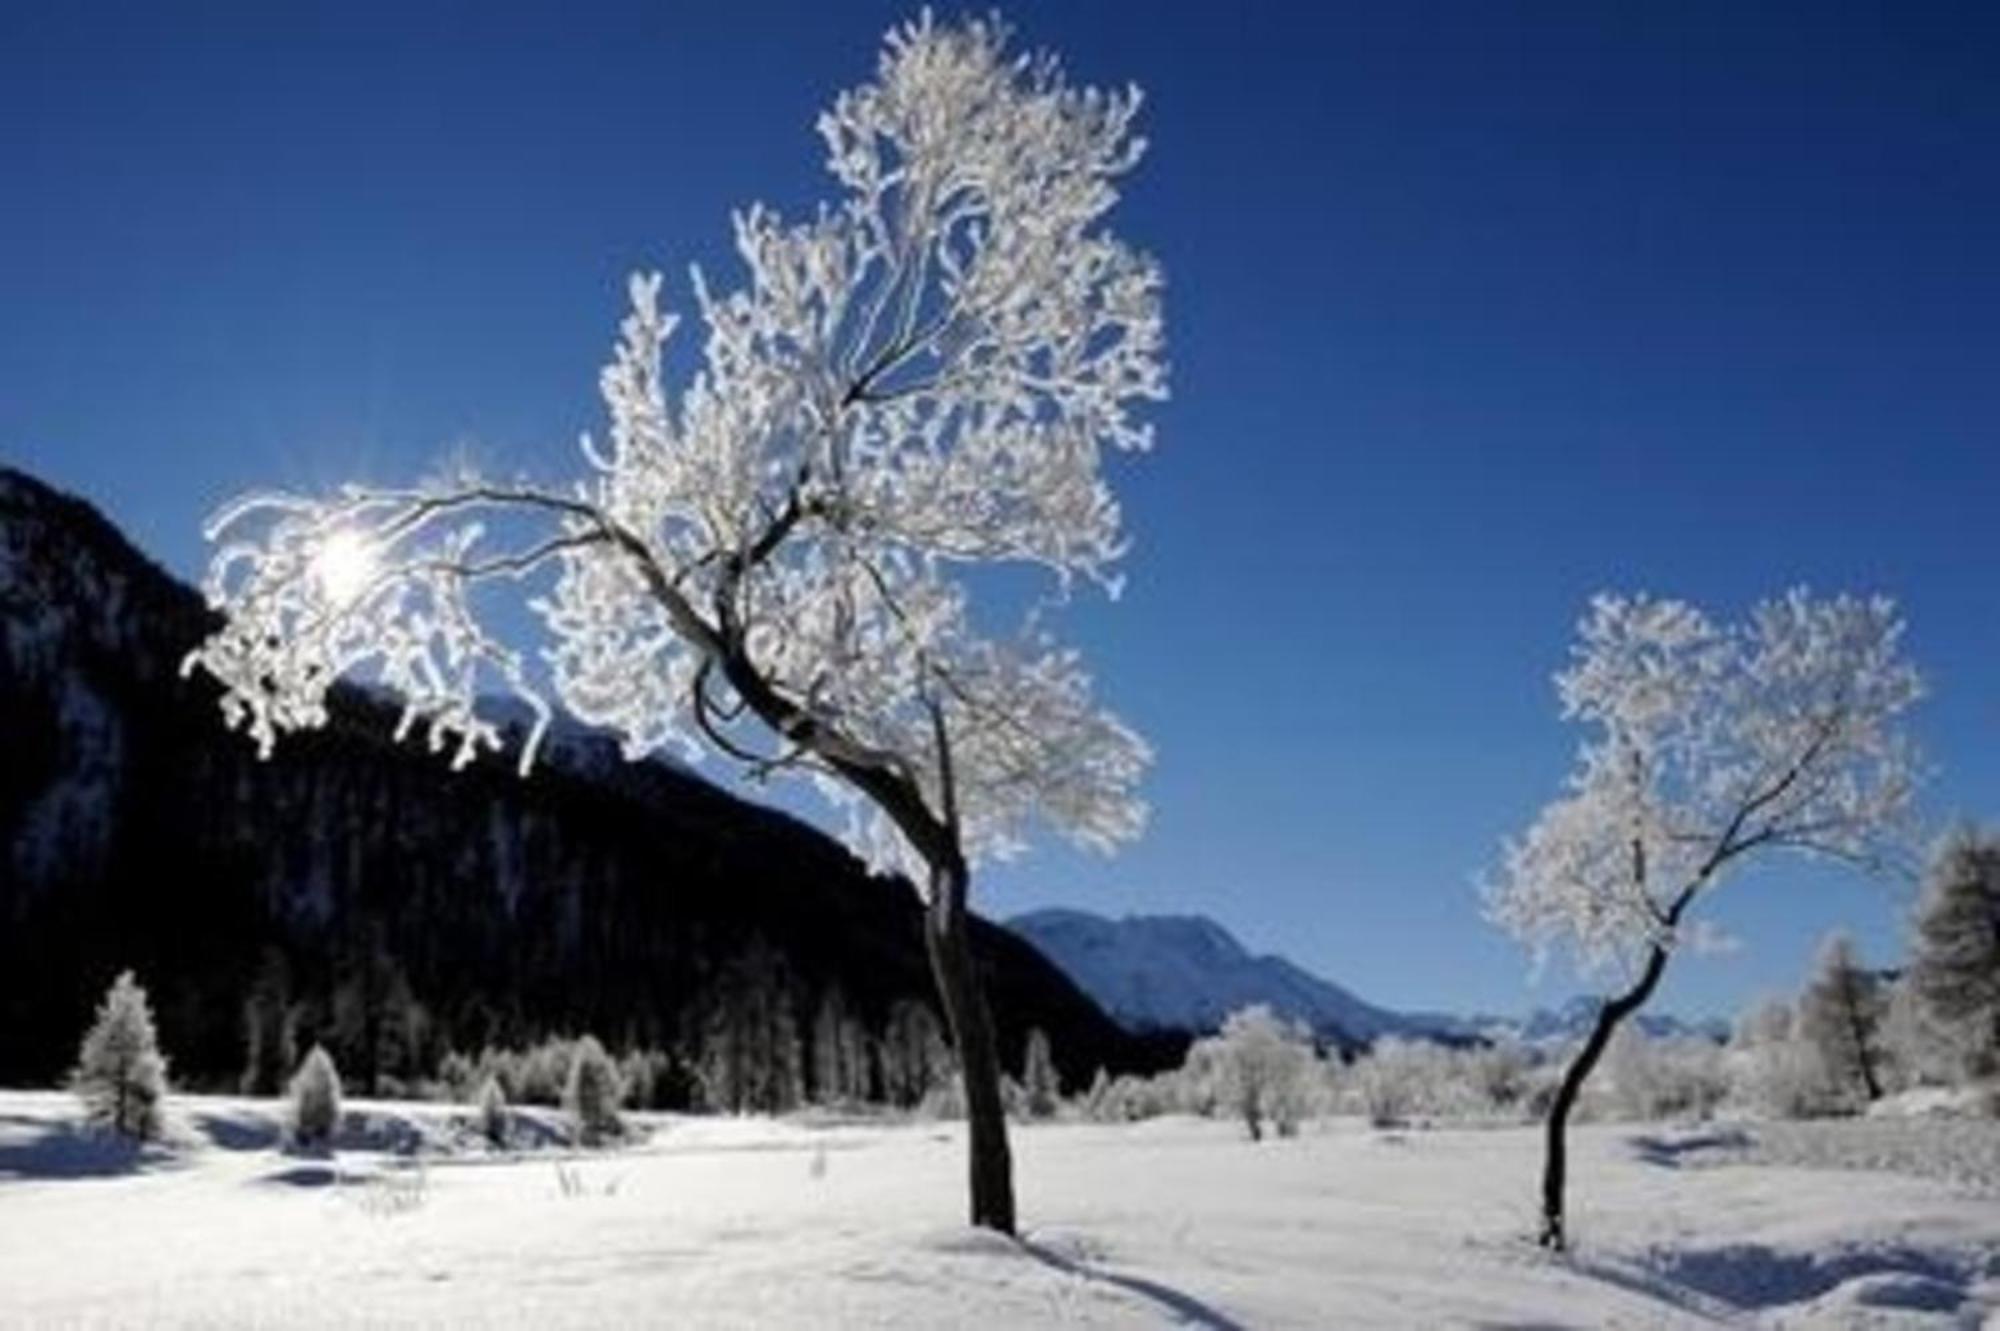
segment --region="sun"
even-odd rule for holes
[[[350,531],[337,531],[328,537],[313,557],[313,571],[325,596],[330,600],[343,605],[358,597],[377,573],[378,561],[374,550],[364,538]]]

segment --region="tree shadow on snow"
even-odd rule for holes
[[[1182,1323],[1214,1331],[1246,1331],[1242,1324],[1197,1298],[1159,1282],[1093,1267],[1028,1239],[1017,1239],[1020,1249],[1040,1262],[1066,1274],[1115,1286],[1156,1305]]]
[[[1733,1321],[1742,1315],[1811,1304],[1825,1296],[1842,1296],[1857,1307],[1949,1312],[1963,1305],[1970,1277],[1961,1265],[1944,1256],[1902,1246],[1786,1252],[1754,1242],[1652,1253],[1641,1264],[1571,1257],[1567,1264],[1577,1273],[1665,1302],[1681,1310],[1719,1321]]]
[[[76,1123],[16,1120],[36,1131],[25,1138],[0,1140],[0,1179],[53,1179],[107,1177],[130,1174],[175,1162],[174,1154],[159,1143],[136,1143],[118,1134]]]
[[[191,1114],[188,1119],[189,1125],[220,1149],[232,1151],[255,1151],[273,1148],[279,1143],[282,1133],[278,1123],[272,1119],[203,1111]]]
[[[1641,1162],[1668,1168],[1680,1168],[1684,1158],[1707,1152],[1744,1151],[1754,1144],[1749,1134],[1740,1128],[1727,1128],[1678,1136],[1640,1135],[1629,1140]]]

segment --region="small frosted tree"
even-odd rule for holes
[[[617,1109],[622,1095],[616,1066],[595,1036],[585,1035],[576,1042],[562,1103],[577,1139],[582,1145],[595,1146],[623,1135],[623,1125]]]
[[[2000,1070],[2000,836],[1967,829],[1952,835],[1934,856],[1917,909],[1908,981],[1927,1021],[1956,1048],[1963,1072],[1981,1076]]]
[[[1292,1136],[1308,1107],[1315,1070],[1315,1055],[1305,1030],[1276,1016],[1268,1006],[1259,1004],[1232,1012],[1212,1041],[1219,1099],[1243,1120],[1251,1140],[1261,1140],[1267,1121],[1283,1136]]]
[[[454,475],[405,489],[347,489],[327,499],[258,493],[219,512],[207,594],[225,622],[190,658],[224,684],[224,715],[267,751],[280,734],[324,724],[329,687],[342,676],[366,675],[404,698],[403,724],[463,762],[502,740],[481,699],[496,682],[518,693],[537,718],[521,754],[526,769],[556,701],[581,720],[619,731],[633,757],[669,747],[724,755],[755,777],[804,776],[849,813],[849,841],[877,867],[905,871],[925,900],[925,939],[968,1105],[972,1222],[1011,1233],[1015,1212],[994,1029],[969,948],[970,866],[1017,849],[1040,823],[1088,847],[1108,849],[1139,834],[1145,809],[1135,792],[1150,755],[1141,738],[1096,704],[1081,658],[1051,637],[1054,605],[1085,580],[1115,591],[1126,542],[1103,459],[1151,443],[1141,409],[1165,395],[1159,268],[1103,224],[1143,144],[1132,133],[1139,95],[1074,88],[1051,56],[1014,57],[997,23],[939,24],[926,17],[890,32],[874,81],[839,96],[818,123],[840,199],[795,225],[756,205],[734,219],[747,283],[731,292],[693,281],[705,335],[700,373],[676,396],[663,375],[662,348],[675,322],[660,310],[657,274],[635,275],[615,356],[601,377],[610,438],[586,442],[584,475],[558,487]],[[553,680],[544,688],[524,653],[488,628],[478,587],[550,578],[531,606],[542,616]],[[975,566],[1004,566],[1051,578],[1057,596],[1003,596],[1000,606],[1034,605],[1016,631],[983,624],[972,611]]]
[[[83,1039],[70,1082],[83,1103],[88,1121],[140,1142],[160,1135],[167,1065],[161,1053],[146,992],[128,969],[117,976],[99,1005],[94,1022]]]
[[[1556,679],[1564,716],[1590,728],[1567,788],[1505,852],[1503,866],[1487,893],[1488,916],[1544,957],[1557,946],[1568,946],[1586,971],[1619,971],[1625,982],[1601,1007],[1591,1032],[1564,1074],[1547,1116],[1540,1242],[1563,1248],[1566,1126],[1576,1099],[1616,1030],[1650,999],[1673,952],[1699,932],[1695,906],[1737,869],[1781,850],[1872,866],[1899,842],[1913,783],[1913,762],[1899,721],[1921,693],[1919,676],[1900,656],[1901,622],[1887,599],[1815,599],[1797,590],[1758,606],[1741,626],[1719,627],[1684,602],[1599,596],[1583,619],[1573,661]]]
[[[1061,1099],[1059,1080],[1053,1063],[1048,1036],[1039,1028],[1030,1030],[1026,1043],[1022,1081],[1025,1110],[1033,1118],[1047,1118],[1054,1115]]]
[[[1817,1050],[1797,1034],[1797,1022],[1792,1005],[1780,999],[1766,999],[1749,1008],[1738,1017],[1725,1057],[1733,1090],[1743,1102],[1767,1114],[1782,1118],[1799,1118],[1826,1112],[1831,1083]]]
[[[1822,943],[1813,975],[1799,1000],[1797,1020],[1800,1036],[1814,1048],[1834,1090],[1844,1098],[1872,1102],[1882,1096],[1882,1026],[1888,1002],[1878,976],[1862,967],[1849,937],[1835,932]]]
[[[509,1117],[505,1092],[496,1076],[488,1074],[480,1085],[475,1098],[482,1133],[490,1147],[495,1150],[502,1150],[507,1146]]]
[[[290,1082],[289,1089],[291,1135],[295,1145],[305,1150],[324,1150],[331,1146],[340,1123],[342,1095],[341,1081],[333,1060],[322,1045],[315,1044],[308,1052]]]
[[[284,1077],[296,1061],[296,1015],[291,1004],[289,969],[283,953],[275,948],[266,948],[243,1007],[245,1066],[240,1085],[247,1095],[274,1096],[282,1089]]]

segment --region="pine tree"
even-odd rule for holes
[[[813,1024],[813,1064],[815,1097],[822,1105],[855,1105],[868,1099],[868,1038],[866,1030],[848,1008],[839,986],[831,986],[824,995]]]
[[[508,1123],[508,1108],[505,1094],[497,1078],[489,1074],[481,1084],[476,1097],[482,1131],[490,1147],[497,1151],[506,1147]]]
[[[893,1005],[883,1038],[882,1059],[885,1097],[899,1108],[914,1108],[951,1073],[951,1054],[939,1022],[928,1006],[918,1000],[904,999]]]
[[[308,1052],[289,1084],[291,1131],[294,1145],[307,1150],[323,1150],[331,1147],[340,1122],[342,1091],[341,1080],[332,1058],[321,1045],[315,1044]]]
[[[1033,1118],[1048,1118],[1055,1113],[1060,1097],[1060,1088],[1057,1074],[1053,1064],[1048,1036],[1039,1028],[1031,1029],[1027,1039],[1022,1077],[1026,1112]]]
[[[577,1040],[563,1097],[563,1107],[571,1120],[577,1141],[586,1146],[595,1146],[623,1134],[623,1125],[617,1110],[621,1094],[616,1066],[597,1039],[589,1034]]]
[[[1822,943],[1814,975],[1800,999],[1797,1020],[1799,1036],[1813,1046],[1838,1093],[1847,1098],[1858,1092],[1869,1103],[1881,1097],[1882,1027],[1887,1001],[1878,977],[1861,966],[1849,937],[1835,932]]]
[[[1909,980],[1919,1002],[1936,1025],[1949,1032],[1963,1052],[1966,1073],[1983,1075],[2000,1069],[2000,835],[1965,829],[1951,838],[1934,860],[1917,912]]]
[[[275,1095],[281,1090],[286,1072],[296,1061],[296,1013],[292,1010],[289,969],[283,952],[274,947],[266,949],[244,1005],[245,1066],[241,1082],[242,1091],[251,1095]]]
[[[115,978],[98,1009],[96,1019],[82,1042],[71,1085],[83,1101],[87,1119],[137,1141],[157,1138],[162,1127],[162,1104],[166,1091],[166,1061],[159,1051],[156,1032],[146,993],[128,969]]]
[[[1092,1122],[1105,1121],[1112,1082],[1105,1067],[1099,1066],[1085,1095],[1083,1110],[1085,1117]]]

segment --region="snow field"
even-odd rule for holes
[[[328,1161],[278,1153],[270,1102],[181,1097],[175,1111],[189,1142],[130,1160],[73,1131],[74,1101],[58,1094],[0,1093],[0,1326],[414,1326],[977,1327],[1760,1326],[1977,1327],[2000,1306],[2000,1194],[1976,1180],[1740,1164],[1717,1155],[1717,1133],[1762,1134],[1770,1125],[1692,1130],[1591,1124],[1573,1132],[1573,1256],[1552,1259],[1530,1245],[1539,1138],[1534,1128],[1379,1133],[1348,1119],[1309,1124],[1301,1138],[1249,1145],[1236,1125],[1177,1117],[1127,1125],[1022,1125],[1013,1134],[1025,1237],[1019,1244],[962,1225],[964,1153],[961,1125],[638,1116],[646,1139],[625,1149],[581,1154],[553,1145],[497,1156],[475,1144],[468,1108],[350,1103],[345,1148]]]

